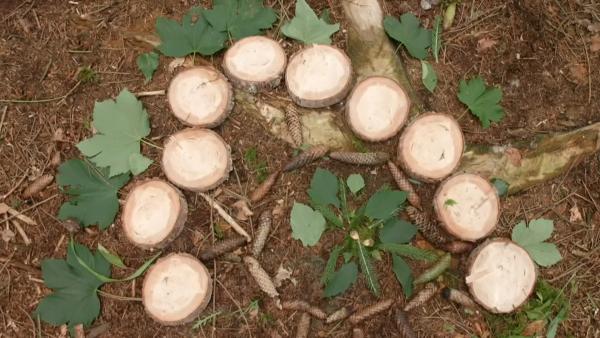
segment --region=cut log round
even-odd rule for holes
[[[223,68],[225,73],[234,86],[253,93],[263,89],[272,89],[278,86],[285,70],[287,59],[284,51],[280,44],[269,38],[262,36],[251,36],[238,41],[230,47],[224,55]]]
[[[191,126],[211,128],[221,124],[226,118],[233,107],[233,91],[230,84],[223,74],[213,68],[207,67],[193,67],[182,71],[173,78],[169,86],[167,95],[170,106],[173,113],[183,123]]]
[[[195,319],[201,311],[205,309],[210,300],[212,291],[212,282],[210,274],[206,267],[194,257],[186,253],[173,253],[160,259],[148,270],[144,279],[142,291],[142,299],[146,312],[156,321],[164,325],[178,325],[187,323]]]
[[[292,55],[286,70],[286,85],[290,96],[296,104],[304,107],[313,108],[319,108],[328,106],[340,102],[348,93],[351,88],[352,82],[352,69],[350,60],[346,54],[338,48],[326,45],[313,45],[304,48]]]
[[[157,179],[152,179],[140,183],[134,186],[127,196],[122,215],[122,224],[125,235],[131,243],[143,249],[162,248],[166,246],[181,233],[188,214],[187,203],[180,191],[167,182]]]
[[[348,124],[354,133],[361,139],[372,142],[383,141],[395,136],[406,122],[410,109],[410,100],[405,91],[392,79],[385,77],[376,76],[367,78],[358,84],[351,93],[346,106],[346,116]]]
[[[411,123],[405,130],[400,139],[398,147],[398,158],[403,168],[409,175],[426,182],[433,182],[441,180],[449,175],[458,167],[464,148],[464,138],[459,125],[455,119],[449,115],[438,113],[428,113],[422,115]]]
[[[533,292],[537,276],[537,268],[528,253],[520,246],[507,239],[497,238],[485,242],[472,252],[468,261],[468,270],[466,278],[466,282],[472,295],[477,302],[489,311],[496,313],[509,313],[521,306]]]
[[[500,202],[495,188],[485,179],[477,175],[464,173],[452,176],[440,184],[435,195],[433,203],[437,216],[446,231],[456,237],[466,241],[476,241],[490,235],[496,227],[500,213]]]
[[[212,189],[227,179],[232,168],[230,148],[218,134],[208,129],[202,129],[188,128],[171,135],[165,144],[162,159],[163,170],[170,181],[179,187],[193,191],[202,192]]]

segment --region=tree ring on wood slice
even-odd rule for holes
[[[477,175],[464,173],[454,175],[440,184],[435,195],[433,203],[437,216],[447,232],[458,238],[467,241],[475,241],[488,236],[492,233],[496,226],[499,219],[500,211],[500,202],[495,188],[485,179]]]
[[[374,76],[366,79],[357,84],[351,93],[346,106],[346,117],[349,125],[353,132],[360,138],[364,140],[373,142],[386,140],[396,135],[405,123],[410,109],[410,99],[404,90],[393,80],[386,77]]]
[[[122,224],[124,232],[129,241],[135,245],[144,249],[162,248],[167,245],[181,233],[188,214],[187,203],[184,197],[179,190],[167,182],[157,179],[150,179],[135,185],[127,195],[122,215]]]
[[[255,92],[262,89],[273,89],[279,85],[285,69],[287,60],[285,52],[278,42],[263,36],[251,36],[238,41],[229,48],[225,54],[223,62],[223,68],[226,75],[235,86],[251,92]]]
[[[485,241],[470,254],[468,261],[468,270],[466,278],[466,283],[475,300],[486,309],[495,313],[508,313],[513,311],[524,304],[534,289],[537,277],[537,269],[529,254],[521,247],[508,239],[499,238]]]
[[[304,48],[297,52],[290,58],[286,71],[286,85],[291,98],[296,103],[300,106],[311,108],[322,108],[340,102],[348,93],[351,88],[352,82],[352,69],[349,57],[341,50],[335,47],[324,45],[313,45]]]
[[[451,174],[458,166],[464,150],[464,138],[460,126],[454,118],[446,114],[436,113],[426,113],[414,120],[403,132],[398,145],[398,157],[401,165],[409,175],[426,182],[433,182],[441,180]]]
[[[162,167],[169,181],[182,188],[199,192],[207,191],[217,186],[227,179],[232,168],[232,162],[230,148],[220,136],[210,129],[188,128],[171,135],[165,143],[162,158]]]
[[[186,125],[211,128],[221,124],[226,118],[233,107],[233,91],[228,81],[222,73],[210,67],[193,67],[180,72],[172,79],[168,89],[168,100],[173,114]]]
[[[178,325],[187,323],[193,320],[203,311],[210,301],[212,290],[212,281],[209,271],[198,259],[186,253],[173,253],[158,260],[147,272],[144,279],[142,290],[142,299],[146,312],[156,321],[164,325]]]

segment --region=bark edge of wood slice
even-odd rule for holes
[[[225,53],[222,64],[224,72],[234,86],[252,93],[265,89],[272,89],[276,87],[280,84],[284,72],[286,68],[287,58],[284,50],[279,43],[270,38],[262,36],[251,36],[242,39],[233,44]]]
[[[211,299],[212,289],[212,280],[208,269],[195,257],[186,253],[173,253],[161,258],[147,270],[143,283],[142,290],[142,300],[145,310],[152,319],[164,325],[171,326],[184,324],[193,321],[206,307]]]
[[[210,128],[220,125],[227,117],[232,109],[234,104],[232,88],[226,77],[220,72],[212,67],[200,66],[196,66],[181,71],[173,77],[168,87],[167,96],[171,111],[175,117],[185,124],[190,126]]]
[[[411,102],[405,90],[395,80],[381,76],[372,76],[363,80],[356,85],[350,94],[346,106],[346,120],[351,130],[361,139],[372,142],[383,141],[390,139],[397,134],[404,125],[408,117]]]
[[[330,106],[343,100],[350,90],[353,82],[351,61],[344,51],[338,48],[327,45],[311,45],[303,48],[291,56],[288,63],[285,76],[286,86],[290,96],[294,102],[300,106],[308,108],[320,108]]]
[[[474,300],[490,312],[497,313],[511,313],[525,303],[534,290],[537,278],[537,267],[525,249],[513,242],[504,238],[495,238],[486,241],[473,250],[468,259],[467,264],[468,269],[465,281]]]
[[[195,128],[188,128],[171,135],[165,143],[162,158],[162,168],[169,181],[184,189],[199,192],[204,192],[214,188],[227,179],[232,168],[232,161],[230,147],[217,133],[209,129]]]
[[[397,151],[400,164],[409,175],[425,182],[435,182],[444,179],[458,168],[464,149],[464,136],[458,123],[452,116],[441,113],[429,112],[420,116],[405,128],[400,138]]]
[[[449,177],[440,184],[434,196],[433,205],[438,219],[448,233],[462,240],[473,242],[488,236],[495,230],[500,216],[500,201],[495,188],[492,184],[479,175],[464,173],[460,173]]]
[[[171,184],[160,179],[148,179],[135,184],[126,197],[121,217],[124,234],[131,243],[143,249],[163,248],[175,239],[182,231],[188,215],[188,205],[182,193]]]

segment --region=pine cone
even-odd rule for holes
[[[24,198],[28,198],[33,196],[37,194],[47,187],[54,179],[54,175],[47,174],[39,177],[32,182],[24,191],[22,195]]]
[[[297,148],[301,146],[303,142],[302,126],[298,111],[294,104],[289,104],[285,110],[285,119],[287,127],[294,145]]]
[[[430,300],[438,291],[438,287],[433,283],[425,284],[425,287],[414,296],[405,306],[403,310],[407,312],[413,309],[421,306]]]
[[[311,320],[309,315],[307,313],[303,313],[300,318],[298,324],[296,336],[296,338],[307,338],[309,334],[310,328],[310,324]]]
[[[326,145],[319,145],[318,146],[314,146],[308,149],[301,154],[291,159],[286,165],[283,169],[284,172],[288,172],[302,167],[324,156],[328,153],[329,149]]]
[[[417,336],[411,326],[408,318],[406,313],[402,310],[398,310],[396,313],[396,323],[398,331],[400,334],[400,338],[417,338]]]
[[[441,246],[449,241],[446,235],[442,231],[437,223],[432,221],[430,217],[424,212],[419,210],[412,206],[408,206],[405,210],[411,220],[419,229],[421,233],[428,241],[437,246]]]
[[[266,180],[259,185],[252,193],[249,200],[253,203],[255,203],[263,199],[270,191],[272,187],[275,183],[281,172],[279,169],[268,176]]]
[[[266,293],[273,298],[280,296],[268,273],[263,269],[258,261],[254,258],[250,256],[247,256],[243,259],[250,273],[257,283],[260,289]]]
[[[229,253],[246,244],[246,237],[233,237],[220,241],[216,243],[211,247],[204,251],[200,255],[200,260],[207,262],[216,258],[226,253]]]
[[[347,318],[353,313],[345,307],[342,307],[327,317],[325,321],[327,324],[342,320]]]
[[[475,303],[468,294],[459,290],[446,287],[442,291],[442,296],[446,299],[470,309],[477,309],[477,305]]]
[[[389,160],[389,154],[382,152],[372,152],[368,153],[354,152],[333,152],[328,155],[333,159],[350,164],[365,165],[378,165],[385,162]]]
[[[288,310],[300,311],[305,312],[310,314],[316,318],[323,320],[325,320],[327,317],[326,313],[318,307],[310,305],[310,304],[304,301],[298,300],[292,301],[286,301],[282,303],[282,308]]]
[[[374,304],[360,310],[348,318],[351,324],[355,325],[368,318],[374,315],[387,310],[393,305],[394,301],[393,299],[387,299]]]
[[[254,240],[252,252],[253,256],[257,257],[262,251],[266,242],[271,228],[272,222],[272,213],[268,210],[261,213],[259,219],[259,223],[256,236]]]
[[[422,210],[421,201],[419,196],[405,174],[391,161],[387,161],[388,167],[397,185],[401,190],[405,191],[408,195],[408,200],[411,205],[417,209]]]

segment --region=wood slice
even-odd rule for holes
[[[230,148],[218,134],[209,129],[187,128],[170,136],[164,146],[162,161],[163,170],[170,181],[181,188],[198,192],[205,192],[217,186],[227,179],[232,168],[232,162]]]
[[[278,86],[285,70],[287,60],[284,49],[275,40],[262,36],[251,36],[238,41],[230,47],[224,55],[223,68],[225,73],[234,86],[253,93],[263,89],[272,89]]]
[[[210,128],[214,127],[222,123],[226,118],[232,109],[234,104],[233,97],[233,91],[228,81],[222,73],[210,67],[193,67],[182,71],[173,78],[169,86],[167,96],[172,111],[175,116],[186,125]]]
[[[400,139],[398,147],[398,155],[399,161],[405,171],[411,176],[426,182],[433,182],[441,180],[451,174],[458,167],[464,148],[464,138],[460,126],[454,118],[446,114],[432,113],[425,113],[413,121],[404,131]]]
[[[151,179],[135,185],[128,194],[125,203],[122,214],[122,224],[124,232],[129,241],[139,247],[145,249],[162,248],[166,246],[180,234],[187,219],[188,209],[187,202],[179,190],[167,182],[157,179]]]
[[[352,82],[352,69],[350,60],[346,54],[338,48],[326,45],[313,45],[304,48],[294,54],[290,59],[286,71],[286,85],[291,98],[298,105],[309,108],[319,108],[328,106],[340,102],[348,93],[351,88]]]
[[[346,106],[346,117],[348,124],[354,133],[361,139],[372,142],[383,141],[395,136],[406,122],[410,108],[410,100],[405,91],[393,80],[386,77],[374,76],[361,81],[352,91]]]
[[[496,226],[499,219],[500,211],[500,202],[495,188],[486,180],[478,175],[470,174],[456,174],[440,184],[435,195],[433,203],[437,216],[446,231],[456,237],[466,241],[475,241],[488,236],[492,233]]]
[[[146,311],[150,317],[161,324],[170,326],[184,324],[194,320],[203,311],[210,301],[212,290],[212,281],[209,271],[198,259],[186,253],[172,253],[160,259],[147,271],[144,279],[142,291],[142,301]]]
[[[466,278],[466,282],[473,297],[478,303],[488,310],[495,313],[510,313],[525,303],[534,289],[537,277],[537,268],[528,253],[521,247],[508,239],[496,238],[483,243],[472,252],[468,260],[468,270]]]

